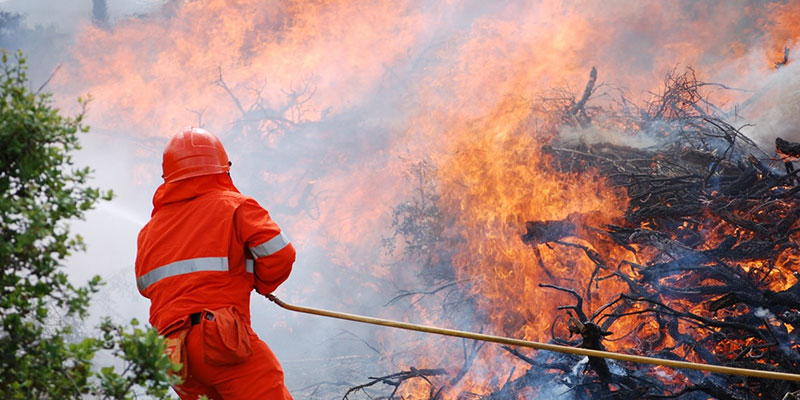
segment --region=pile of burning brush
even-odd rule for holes
[[[626,261],[614,264],[605,255],[583,248],[597,267],[597,279],[620,279],[629,290],[611,302],[593,310],[583,310],[581,293],[562,287],[575,297],[575,305],[564,307],[570,315],[570,332],[579,336],[574,342],[554,337],[554,341],[601,349],[609,329],[627,319],[632,352],[666,358],[775,371],[795,372],[800,369],[800,284],[797,277],[800,270],[800,195],[800,181],[790,159],[799,155],[798,145],[776,138],[777,153],[784,156],[779,169],[773,166],[778,160],[761,150],[721,115],[708,111],[710,107],[697,90],[703,86],[690,71],[682,75],[669,77],[662,97],[647,107],[621,116],[644,133],[653,127],[675,138],[655,149],[643,150],[601,144],[562,148],[553,145],[547,149],[560,169],[597,168],[627,191],[630,201],[623,223],[598,227],[578,226],[570,221],[532,221],[527,224],[526,243],[562,243],[563,237],[579,232],[588,242],[609,241],[632,252],[647,254],[648,263],[642,265]],[[616,373],[606,360],[589,360],[589,371],[574,386],[579,398],[705,398],[734,399],[794,397],[799,384],[680,371],[681,380],[672,376],[667,384],[656,368],[615,365]],[[532,360],[532,370],[546,368],[553,363]]]
[[[597,75],[594,69],[581,97],[555,100],[560,125],[587,128],[595,124],[614,124],[620,130],[656,138],[657,145],[637,148],[607,143],[569,143],[554,139],[543,147],[545,168],[576,174],[592,171],[608,178],[613,185],[626,191],[629,200],[622,219],[595,226],[591,215],[572,214],[562,220],[528,221],[521,240],[530,246],[569,249],[563,257],[579,254],[595,265],[588,285],[577,287],[548,271],[547,263],[539,262],[550,282],[539,282],[540,290],[567,293],[574,302],[559,307],[562,313],[551,323],[550,342],[595,349],[623,350],[628,353],[711,364],[796,373],[800,368],[800,221],[800,177],[791,160],[800,156],[800,145],[777,138],[777,153],[765,152],[728,122],[732,117],[706,100],[701,89],[713,85],[697,81],[693,71],[668,74],[664,91],[643,106],[635,106],[623,98],[613,110],[589,107]],[[345,399],[367,387],[384,384],[391,388],[387,398],[398,397],[398,388],[412,380],[424,379],[427,389],[412,398],[507,399],[551,397],[583,399],[753,399],[800,399],[799,383],[684,371],[544,352],[531,353],[504,346],[508,362],[523,363],[528,370],[512,375],[480,394],[458,385],[472,361],[469,356],[460,370],[441,366],[415,369],[375,378],[346,392]],[[415,235],[426,235],[432,220],[442,219],[440,213],[398,208],[398,228],[413,244]],[[440,289],[469,291],[447,273],[447,250],[444,244],[430,265]],[[615,281],[620,289],[612,300],[592,309],[588,305],[600,283]],[[617,256],[621,253],[632,254],[638,262]],[[559,389],[544,393],[542,387]]]

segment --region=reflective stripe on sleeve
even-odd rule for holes
[[[163,279],[179,275],[200,271],[228,271],[228,261],[227,257],[204,257],[177,261],[154,269],[138,278],[137,285],[140,291],[143,291],[153,284]]]
[[[273,238],[257,246],[251,247],[250,248],[251,251],[256,258],[266,257],[275,253],[282,249],[289,244],[289,240],[285,234],[281,232],[280,234]]]
[[[251,273],[253,273],[254,269],[254,260],[252,259],[247,259],[245,260],[246,272]]]

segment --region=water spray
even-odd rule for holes
[[[270,293],[266,297],[280,307],[291,311],[388,327],[476,340],[549,351],[645,364],[658,365],[672,368],[689,369],[723,374],[754,377],[759,378],[800,382],[800,374],[777,372],[689,362],[634,355],[538,342],[478,333],[403,322],[398,321],[300,306],[285,303]]]

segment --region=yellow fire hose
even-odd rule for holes
[[[513,346],[527,347],[535,349],[617,360],[645,364],[659,365],[674,368],[690,369],[725,374],[755,377],[768,379],[800,382],[800,375],[796,374],[714,365],[664,359],[596,350],[557,345],[457,330],[429,326],[326,310],[287,304],[271,294],[266,296],[270,300],[285,309],[297,312],[370,324],[456,337],[492,342]]]

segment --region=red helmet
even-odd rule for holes
[[[230,171],[230,162],[222,144],[218,138],[203,128],[187,128],[172,137],[164,150],[162,167],[164,181],[167,183],[198,176],[222,173]]]

